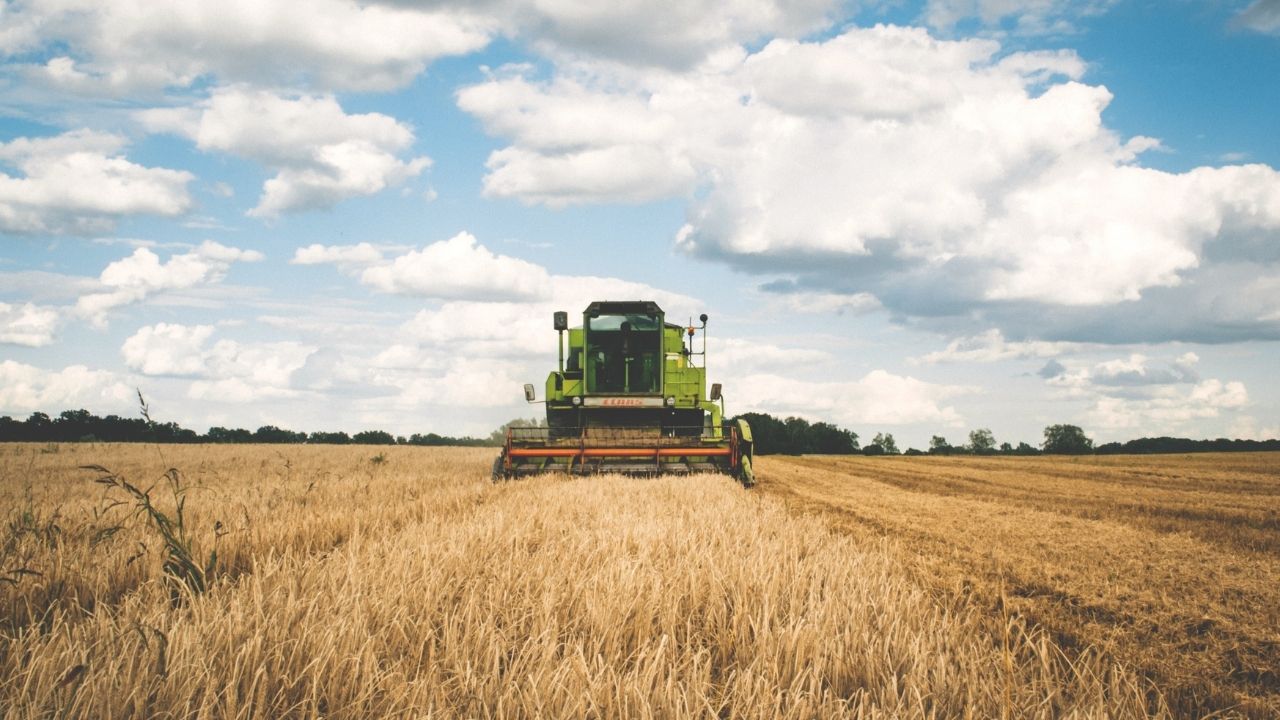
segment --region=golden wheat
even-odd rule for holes
[[[990,607],[1001,605],[1047,631],[1064,650],[1098,646],[1155,682],[1178,716],[1280,717],[1280,531],[1280,454],[1051,458],[926,457],[922,458],[762,458],[758,465],[762,492],[782,500],[794,511],[823,517],[836,530],[868,542],[891,536],[910,549],[910,564],[921,583]]]
[[[396,448],[39,446],[5,447],[0,498],[8,509],[3,570],[27,569],[0,587],[0,715],[7,717],[663,717],[1143,717],[1162,714],[1158,692],[1099,652],[1062,649],[1014,613],[938,594],[911,571],[912,549],[897,541],[854,538],[790,513],[783,503],[714,476],[647,480],[609,476],[581,479],[543,478],[494,486],[486,479],[491,450]],[[118,494],[78,467],[98,462],[143,489],[177,466],[191,485],[186,512],[199,556],[216,548],[220,559],[203,593],[186,588],[175,603],[156,532],[125,505],[103,510]],[[167,510],[157,484],[156,505]]]

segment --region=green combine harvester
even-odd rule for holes
[[[569,328],[567,312],[554,312],[554,328],[559,334],[559,366],[546,380],[546,427],[509,427],[502,452],[492,465],[494,481],[543,472],[653,474],[713,472],[731,475],[748,488],[754,484],[752,468],[753,446],[750,428],[745,421],[725,423],[721,384],[706,385],[706,314],[700,316],[700,327],[667,324],[663,310],[651,301],[593,302],[584,310],[582,326]],[[538,402],[533,384],[524,386],[527,402]],[[694,351],[695,334],[702,332],[702,351]],[[566,330],[569,335],[567,360],[564,339]]]

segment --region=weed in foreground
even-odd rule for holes
[[[175,468],[170,468],[163,474],[174,504],[173,515],[165,514],[153,501],[150,488],[143,491],[119,475],[100,465],[81,465],[81,469],[100,473],[94,482],[125,493],[135,507],[136,513],[143,515],[162,540],[165,554],[163,569],[166,577],[172,582],[170,589],[171,602],[176,606],[180,601],[182,588],[195,594],[206,592],[213,577],[217,562],[216,547],[201,561],[201,554],[186,520],[186,498],[189,487],[183,483],[181,473]],[[222,535],[222,525],[219,520],[214,526],[215,542]]]

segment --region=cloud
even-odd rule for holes
[[[438,242],[394,258],[390,263],[364,269],[360,281],[382,292],[448,299],[529,300],[548,296],[551,289],[550,276],[543,267],[509,256],[497,255],[478,243],[471,233],[462,232],[447,240]]]
[[[1049,386],[1057,389],[1060,397],[1087,401],[1089,405],[1085,415],[1085,423],[1103,430],[1136,432],[1149,436],[1184,432],[1202,422],[1233,414],[1248,406],[1250,398],[1243,382],[1201,378],[1195,369],[1200,357],[1189,351],[1169,361],[1157,364],[1146,356],[1138,353],[1085,366],[1062,367],[1056,374],[1043,374]]]
[[[678,68],[693,66],[729,48],[764,37],[804,35],[826,26],[839,4],[831,0],[802,0],[798,2],[781,2],[777,0],[693,0],[677,3],[654,3],[643,0],[625,0],[605,5],[558,0],[531,2],[493,3],[493,11],[511,19],[505,31],[530,40],[540,49],[553,55],[590,56],[630,65]]]
[[[1226,294],[1237,286],[1220,283],[1225,274],[1260,276],[1278,261],[1267,239],[1280,229],[1280,173],[1264,165],[1204,167],[1176,174],[1142,167],[1138,159],[1159,142],[1146,137],[1120,138],[1101,119],[1112,96],[1106,88],[1082,83],[1085,65],[1072,51],[1004,53],[994,40],[939,41],[920,28],[852,28],[823,41],[774,40],[758,50],[682,72],[620,70],[606,63],[568,63],[554,80],[540,81],[515,68],[458,93],[459,106],[510,143],[491,154],[484,188],[489,195],[552,205],[639,200],[657,196],[688,197],[687,222],[675,238],[678,249],[746,271],[782,279],[795,292],[874,299],[894,318],[932,322],[950,334],[977,321],[1017,336],[1128,342],[1138,336],[1261,335],[1280,331],[1269,310],[1242,324],[1221,315],[1230,304],[1195,297]],[[597,159],[614,155],[640,159],[600,181],[592,175]],[[1201,305],[1191,328],[1147,299],[1161,294],[1164,308]],[[1131,323],[1104,325],[1109,313],[1142,304]],[[1269,285],[1252,294],[1254,304],[1275,305]]]
[[[106,314],[114,308],[138,302],[150,296],[167,291],[185,289],[220,281],[233,263],[259,261],[264,257],[260,252],[229,247],[210,241],[206,241],[188,253],[172,255],[167,262],[162,263],[158,255],[146,247],[136,249],[129,257],[110,263],[100,275],[100,282],[109,290],[82,295],[75,307],[76,313],[101,326],[106,325]]]
[[[356,245],[338,246],[326,246],[317,243],[296,249],[291,264],[304,265],[333,264],[342,268],[357,268],[381,263],[383,257],[382,252],[370,243],[363,242]]]
[[[346,114],[332,95],[286,95],[236,86],[216,89],[209,98],[192,107],[154,109],[138,112],[138,119],[152,131],[171,132],[191,138],[200,149],[228,152],[261,162],[277,173],[264,184],[263,196],[249,215],[271,217],[287,212],[329,207],[349,197],[370,195],[414,177],[431,163],[426,156],[402,159],[398,156],[415,142],[411,128],[382,113]]]
[[[1062,376],[1068,369],[1061,363],[1051,358],[1037,373],[1037,375],[1047,380]]]
[[[10,360],[0,361],[0,413],[24,413],[36,411],[57,412],[70,408],[124,408],[134,403],[134,391],[123,383],[113,372],[92,370],[82,365],[73,365],[56,371],[43,369]]]
[[[772,371],[783,367],[806,368],[832,363],[836,359],[831,353],[821,350],[796,347],[783,347],[763,340],[742,338],[713,338],[708,343],[707,353],[717,367],[732,368],[735,374],[743,374]],[[695,335],[695,349],[700,351],[702,346]],[[701,365],[701,360],[695,359]]]
[[[1007,341],[999,329],[991,329],[980,335],[958,338],[950,342],[944,350],[931,352],[915,360],[927,364],[958,362],[970,362],[987,363],[1005,360],[1052,357],[1079,349],[1081,345],[1073,343],[1037,341]]]
[[[186,186],[195,176],[183,171],[146,167],[128,161],[121,153],[127,142],[120,136],[84,130],[78,130],[47,138],[18,138],[0,145],[0,166],[9,166],[21,172],[16,176],[0,172],[0,231],[24,234],[57,233],[88,234],[110,231],[120,217],[142,214],[173,216],[185,213],[192,205]]]
[[[1239,13],[1235,21],[1242,26],[1258,32],[1270,34],[1280,34],[1280,3],[1276,0],[1255,0],[1249,6]]]
[[[869,293],[860,293],[846,294],[830,292],[810,292],[796,289],[787,284],[780,286],[766,284],[762,289],[766,291],[765,301],[769,303],[780,303],[781,307],[790,312],[808,314],[862,315],[883,308],[879,300]]]
[[[294,252],[293,264],[332,264],[351,273],[357,273],[361,283],[378,292],[449,301],[438,311],[426,311],[418,317],[438,317],[437,313],[449,308],[450,318],[438,320],[440,330],[448,334],[457,325],[472,327],[482,324],[481,318],[506,323],[516,314],[527,317],[527,311],[578,310],[595,300],[615,298],[641,298],[655,300],[675,317],[701,312],[696,299],[631,281],[605,277],[553,275],[545,267],[516,257],[493,252],[465,230],[452,237],[387,258],[379,249],[367,243],[344,246],[309,245]]]
[[[1199,377],[1194,369],[1199,357],[1194,353],[1186,353],[1164,368],[1149,367],[1147,356],[1136,353],[1125,359],[1110,360],[1096,365],[1091,374],[1091,381],[1097,385],[1122,387],[1146,385],[1157,385],[1198,382]]]
[[[1242,414],[1231,424],[1227,433],[1227,437],[1234,438],[1259,440],[1274,439],[1280,439],[1280,424],[1260,426],[1256,418]]]
[[[1185,391],[1170,387],[1166,387],[1145,397],[1124,397],[1104,395],[1097,397],[1086,415],[1088,422],[1093,426],[1108,430],[1126,430],[1138,432],[1148,436],[1186,431],[1193,421],[1217,418],[1224,413],[1240,409],[1248,405],[1248,393],[1243,383],[1237,381],[1227,382],[1211,379],[1199,383]]]
[[[189,399],[221,402],[251,402],[266,398],[298,397],[303,393],[293,383],[293,375],[303,368],[318,348],[291,341],[259,343],[245,343],[223,338],[208,346],[216,328],[209,325],[186,326],[178,324],[159,323],[141,328],[124,342],[121,349],[126,366],[147,376],[182,376],[196,378],[187,389]]]
[[[212,6],[198,0],[167,1],[161,13],[152,4],[130,0],[72,0],[68,2],[30,2],[6,6],[5,31],[0,31],[0,52],[15,55],[46,48],[74,54],[74,58],[58,55],[36,70],[46,82],[76,92],[119,94],[191,85],[204,78],[360,90],[388,90],[406,84],[436,58],[475,51],[486,45],[492,34],[494,21],[463,6],[399,7],[385,3],[361,3],[350,0],[314,0],[303,6],[282,0],[232,0]]]
[[[1076,20],[1105,13],[1118,0],[1020,0],[1016,3],[1005,0],[928,0],[920,18],[933,29],[946,33],[954,31],[957,25],[976,23],[979,27],[989,29],[1004,29],[1016,35],[1038,35],[1071,33],[1077,30]]]
[[[465,300],[445,302],[436,309],[422,309],[402,325],[396,335],[398,340],[375,357],[375,365],[388,368],[429,369],[451,364],[459,357],[513,358],[526,360],[549,356],[555,341],[551,328],[552,313],[563,310],[569,313],[572,325],[580,325],[581,313],[591,301],[626,298],[654,300],[667,313],[668,322],[678,322],[701,311],[701,302],[695,298],[620,279],[583,276],[554,276],[547,286],[547,295],[532,301],[503,301]]]
[[[898,425],[929,423],[960,427],[964,420],[954,408],[944,404],[947,399],[974,392],[974,388],[936,384],[875,369],[857,381],[806,381],[794,377],[760,373],[732,377],[725,382],[725,392],[739,412],[760,411],[782,416],[795,415],[816,420],[833,421],[843,426]]]
[[[179,324],[160,324],[141,328],[123,343],[122,352],[126,366],[145,375],[169,375],[188,376],[201,375],[206,371],[203,345],[213,333],[215,328],[210,325],[184,326]]]
[[[314,0],[302,12],[297,4],[280,0],[231,0],[213,8],[196,0],[166,2],[164,12],[134,0],[33,2],[7,6],[0,34],[0,54],[48,57],[42,64],[27,65],[27,80],[81,95],[115,96],[195,85],[204,80],[338,90],[383,91],[405,86],[437,58],[476,52],[500,34],[528,42],[543,53],[564,57],[601,57],[617,63],[643,66],[690,67],[739,44],[773,36],[800,36],[826,27],[838,5],[834,0],[782,2],[775,0],[703,0],[658,4],[633,0],[601,6],[558,0],[481,0],[466,3],[358,2],[351,0]]]
[[[59,312],[54,308],[39,306],[28,302],[21,306],[0,302],[0,343],[14,344],[30,347],[45,347],[53,342],[55,332],[60,322]]]
[[[370,376],[372,384],[395,390],[388,398],[379,400],[379,405],[385,408],[417,408],[424,405],[464,407],[508,407],[519,394],[519,389],[524,380],[521,365],[508,361],[483,358],[469,358],[466,363],[452,362],[432,375],[396,373],[375,370]]]

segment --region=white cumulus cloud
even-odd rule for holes
[[[428,157],[400,157],[415,141],[411,128],[382,113],[347,114],[332,95],[285,95],[238,86],[220,88],[194,107],[152,109],[137,113],[142,123],[152,131],[172,132],[191,138],[200,149],[228,152],[258,161],[277,172],[265,183],[260,201],[249,215],[269,217],[292,211],[329,207],[345,199],[373,194],[417,175],[431,163]]]
[[[37,138],[19,138],[0,144],[0,167],[8,166],[18,170],[17,176],[0,171],[0,231],[16,233],[66,233],[85,234],[110,231],[120,217],[141,214],[175,216],[187,211],[192,203],[186,187],[194,176],[187,172],[139,165],[127,160],[121,153],[126,144],[123,137],[87,130],[77,130],[53,137]]]
[[[550,278],[545,268],[517,258],[495,254],[480,244],[471,233],[462,232],[447,240],[441,241],[396,257],[390,263],[368,268],[361,275],[362,282],[382,292],[448,299],[518,300],[545,297],[550,289]]]
[[[75,307],[77,313],[98,325],[105,325],[107,313],[114,308],[137,302],[160,292],[184,289],[221,280],[233,263],[259,261],[264,257],[260,252],[229,247],[210,241],[206,241],[192,251],[173,255],[164,263],[154,251],[144,247],[138,248],[129,257],[110,263],[98,278],[107,291],[90,293],[80,297]]]
[[[0,343],[16,344],[31,347],[42,347],[51,344],[60,321],[60,315],[57,309],[28,303],[17,305],[0,302]]]
[[[141,328],[123,343],[121,350],[126,366],[148,376],[187,376],[196,378],[188,388],[188,398],[221,402],[248,402],[268,398],[296,397],[303,393],[294,387],[294,374],[305,366],[308,359],[319,348],[292,341],[264,342],[242,342],[223,338],[209,344],[216,330],[213,326],[161,323]]]
[[[1001,331],[993,328],[979,335],[954,339],[942,350],[929,353],[916,360],[928,364],[952,362],[971,362],[986,363],[1004,360],[1053,357],[1080,349],[1082,344],[1062,342],[1051,342],[1035,340],[1019,341],[1010,341],[1005,339]]]
[[[495,19],[478,14],[465,4],[402,8],[389,3],[365,3],[352,0],[311,0],[304,5],[286,0],[230,0],[213,5],[199,0],[169,0],[159,3],[136,0],[33,0],[4,7],[5,30],[0,30],[0,53],[17,54],[49,46],[66,53],[68,46],[76,57],[56,56],[39,70],[48,82],[71,90],[118,94],[189,85],[211,76],[223,80],[308,85],[335,89],[386,90],[406,84],[436,58],[466,53],[483,47],[491,37]]]
[[[725,384],[725,393],[738,411],[760,411],[782,416],[792,415],[833,422],[842,426],[893,425],[928,423],[960,427],[963,423],[963,417],[945,401],[954,397],[973,392],[973,388],[932,383],[875,369],[856,381],[808,381],[788,376],[761,373],[730,377]]]
[[[1235,411],[1245,407],[1249,402],[1247,390],[1243,383],[1236,381],[1227,382],[1211,379],[1199,383],[1185,390],[1172,386],[1164,386],[1144,396],[1101,395],[1096,397],[1086,416],[1089,423],[1093,426],[1108,430],[1125,430],[1149,436],[1187,431],[1192,422],[1218,418],[1225,412]]]
[[[48,370],[10,360],[2,360],[0,364],[0,412],[11,413],[40,411],[54,413],[70,408],[84,408],[94,410],[101,408],[119,409],[135,402],[134,390],[127,386],[112,372],[100,370],[93,370],[82,365],[72,365],[59,370]]]
[[[332,264],[345,268],[360,267],[379,263],[383,257],[382,251],[369,243],[363,242],[356,245],[338,246],[327,246],[317,243],[296,249],[291,263],[299,265]]]
[[[1200,292],[1212,262],[1206,247],[1227,238],[1272,233],[1280,228],[1280,173],[1267,166],[1204,167],[1177,174],[1141,167],[1141,154],[1159,145],[1148,137],[1121,138],[1102,123],[1111,92],[1083,81],[1086,65],[1071,51],[1006,53],[992,40],[939,40],[918,27],[852,28],[823,41],[772,40],[762,48],[682,71],[639,71],[596,62],[567,63],[548,81],[515,67],[458,92],[459,105],[509,144],[490,155],[486,193],[552,205],[640,200],[658,196],[690,197],[686,224],[676,236],[677,247],[757,274],[788,274],[800,290],[874,300],[904,317],[962,313],[969,308],[1104,308],[1133,303],[1162,288]],[[610,157],[631,159],[609,171]]]
[[[146,375],[200,375],[206,371],[203,345],[214,332],[214,327],[209,325],[185,326],[178,324],[159,323],[141,328],[122,344],[122,354],[127,366]]]
[[[1241,421],[1237,413],[1249,405],[1249,395],[1244,382],[1201,378],[1195,369],[1200,359],[1194,352],[1186,352],[1174,358],[1162,361],[1137,353],[1088,365],[1078,364],[1062,367],[1060,372],[1045,381],[1057,390],[1060,397],[1087,401],[1089,406],[1084,419],[1090,426],[1109,431],[1125,431],[1150,436],[1187,432],[1197,424],[1226,416]]]

